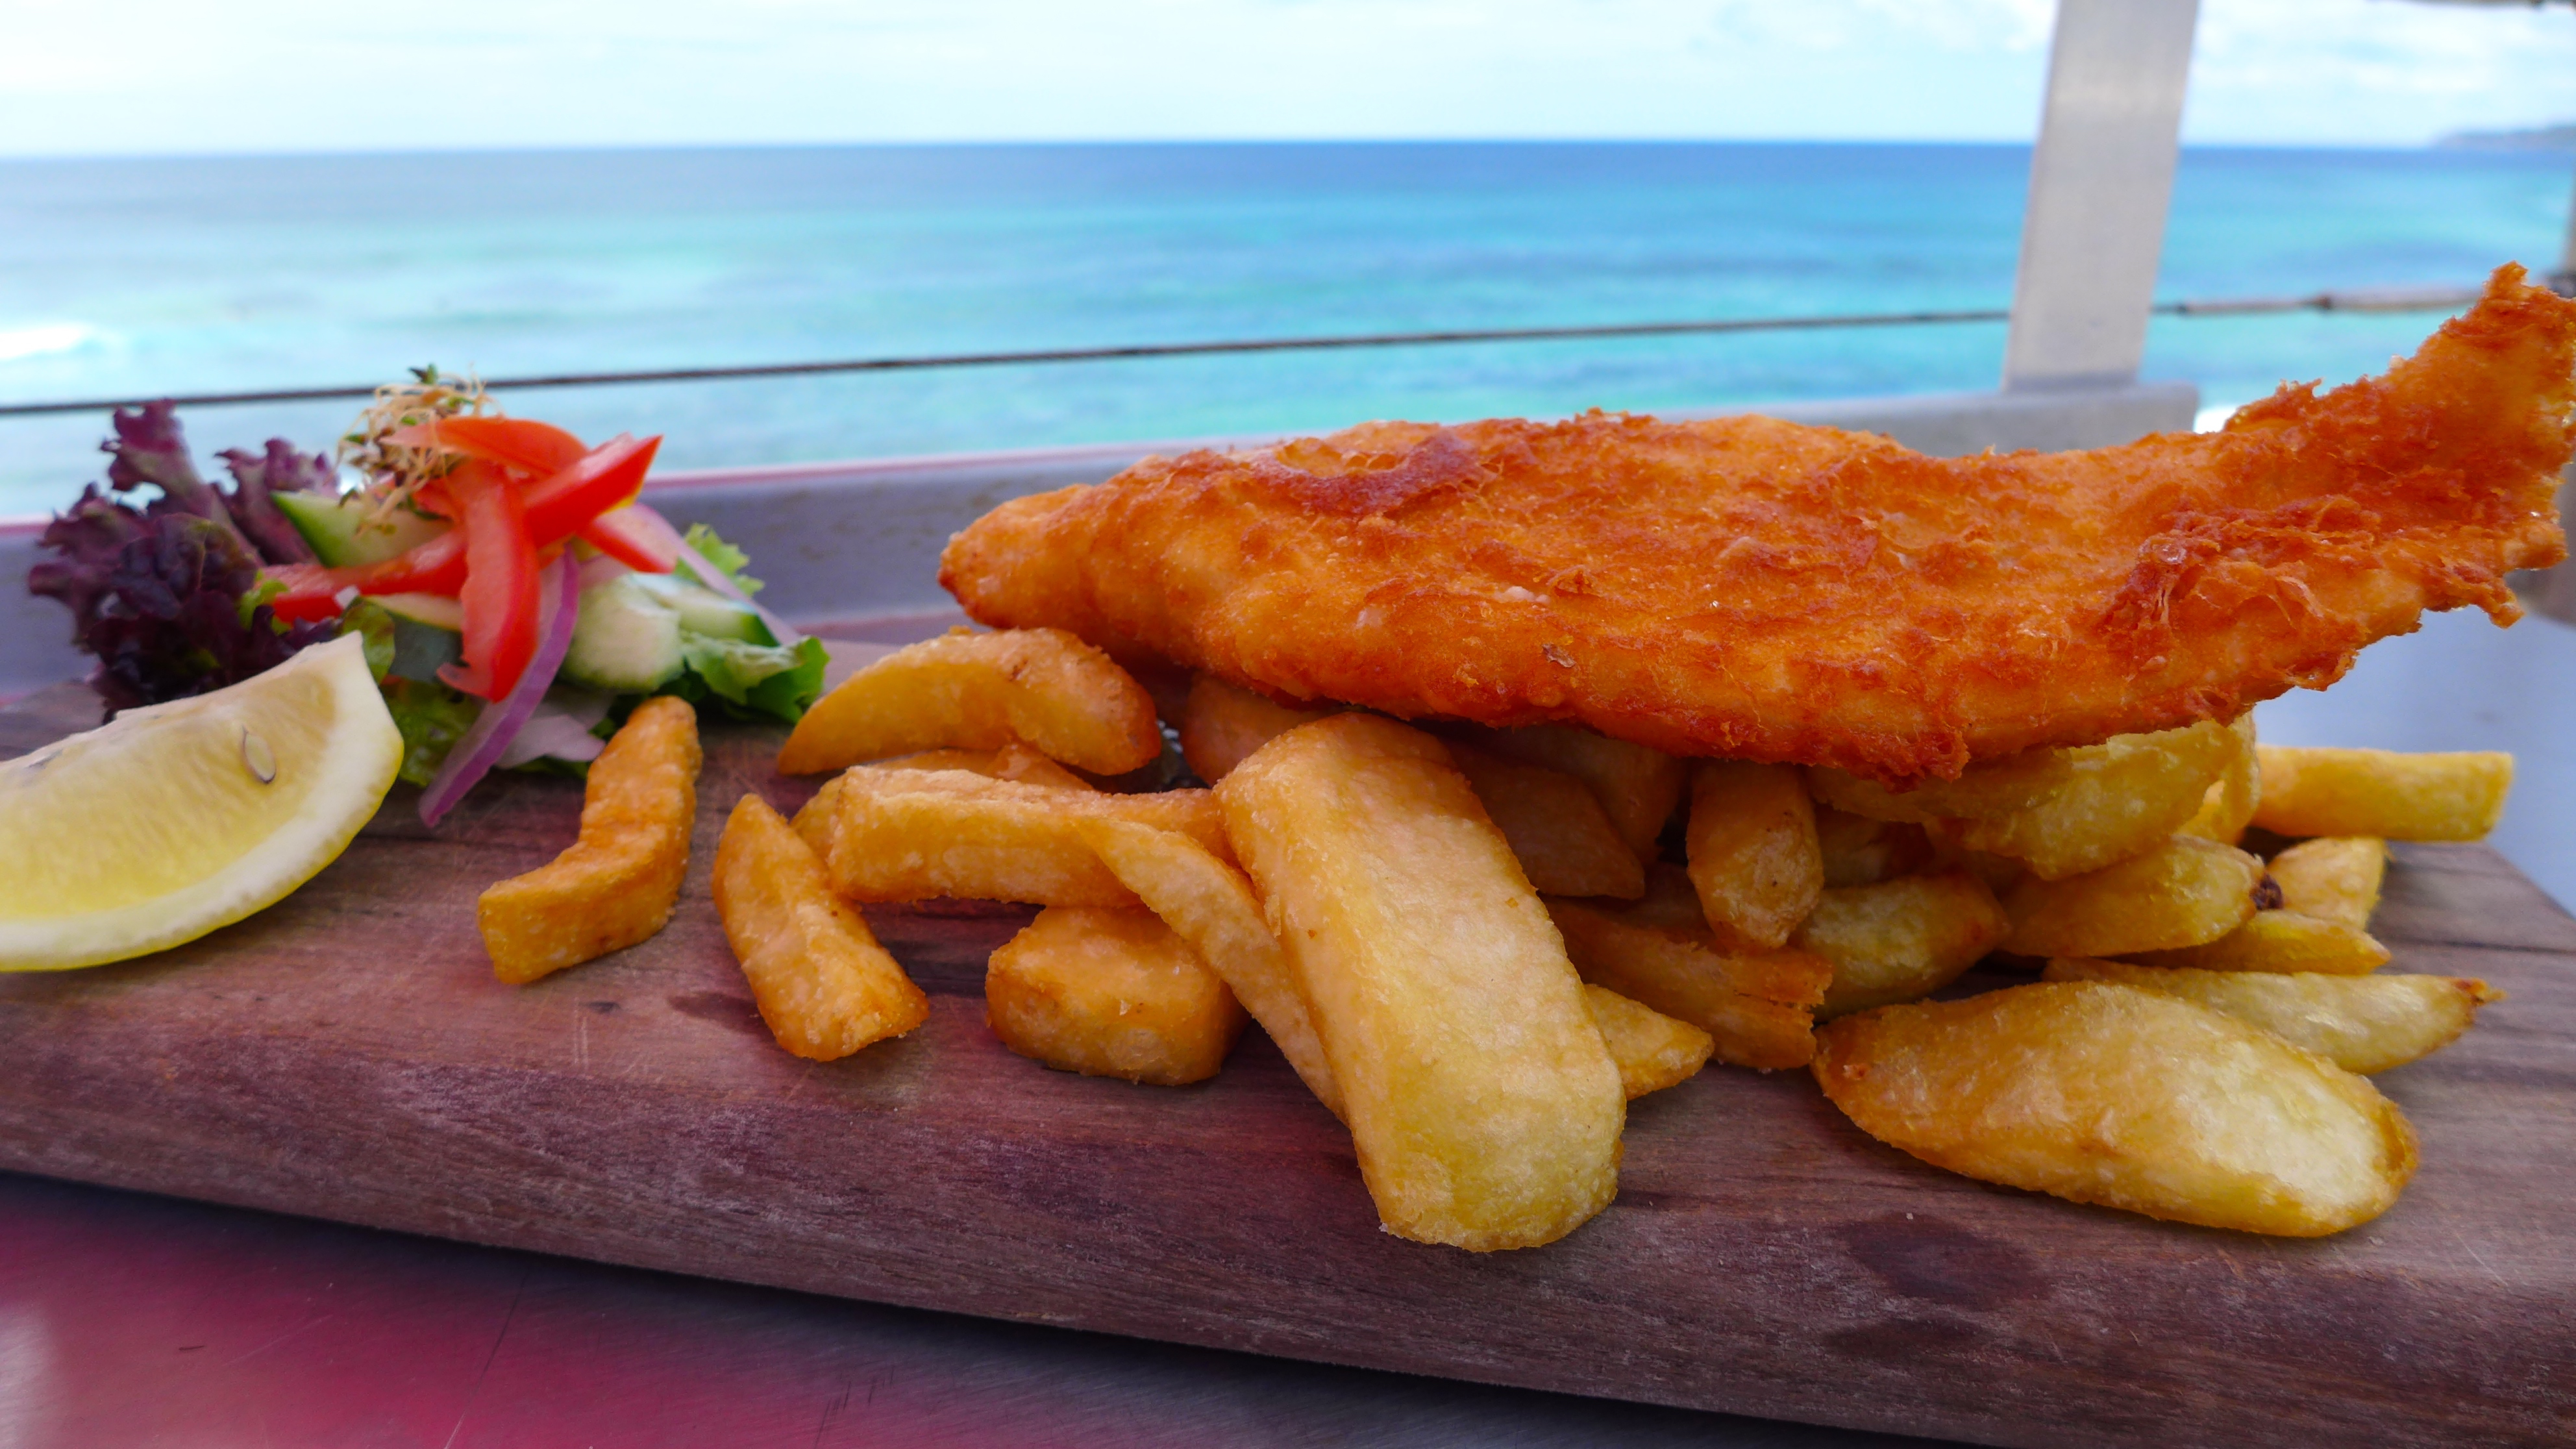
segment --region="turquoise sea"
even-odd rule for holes
[[[2007,305],[2029,155],[2023,147],[1811,144],[1277,144],[804,148],[0,163],[0,402],[386,381],[422,361],[493,375],[1343,332]],[[2000,366],[2002,327],[1975,325],[1675,339],[1489,344],[566,390],[503,399],[585,433],[664,432],[666,467],[689,467],[1334,427],[1365,418],[1556,414],[1594,405],[1635,410],[1991,386]],[[2198,149],[2183,157],[2160,294],[2188,298],[2474,281],[2502,260],[2548,265],[2564,229],[2572,166],[2565,153]],[[2430,314],[2159,320],[2146,372],[2199,381],[2210,403],[2242,402],[2286,378],[2346,380],[2413,346]],[[0,419],[0,515],[50,511],[99,474],[104,416]],[[201,454],[278,434],[326,447],[353,404],[211,408],[187,416]]]

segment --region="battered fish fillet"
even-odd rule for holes
[[[2564,556],[2553,495],[2575,440],[2576,307],[2503,267],[2475,306],[2382,376],[2328,391],[2287,385],[2213,434],[2166,434],[2098,451],[1930,459],[1880,437],[1750,416],[1684,424],[1595,412],[1566,422],[1376,423],[1254,452],[1148,458],[1110,481],[1007,502],[950,541],[940,577],[973,617],[995,627],[1057,625],[1129,660],[1159,657],[1291,700],[1344,700],[1408,718],[1449,717],[1502,726],[1564,720],[1677,754],[1830,765],[1898,785],[2034,746],[2079,744],[2234,714],[2293,686],[2325,687],[2374,639],[2415,629],[2421,612],[2476,604],[2501,624],[2519,616],[2504,574]]]

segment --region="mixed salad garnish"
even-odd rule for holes
[[[401,778],[422,786],[421,817],[432,826],[492,768],[581,770],[642,698],[671,694],[736,717],[794,722],[821,691],[825,651],[755,603],[744,556],[700,524],[683,534],[637,497],[661,439],[622,435],[593,447],[550,423],[504,416],[478,386],[421,368],[412,382],[382,389],[332,457],[304,454],[284,440],[222,454],[234,486],[210,485],[197,471],[169,403],[116,412],[107,492],[93,484],[42,536],[58,557],[33,569],[28,586],[73,610],[76,642],[99,660],[90,681],[115,709],[201,694],[254,676],[314,643],[357,632],[406,747]],[[147,484],[160,490],[138,506],[127,498]]]

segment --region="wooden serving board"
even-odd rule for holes
[[[1214,1082],[1171,1090],[1049,1072],[1000,1048],[981,1023],[983,959],[1028,913],[967,905],[870,914],[935,1004],[921,1031],[829,1066],[798,1061],[767,1040],[707,899],[707,863],[726,810],[746,791],[792,808],[811,787],[772,773],[773,733],[711,732],[694,861],[676,919],[655,941],[520,990],[494,983],[472,924],[479,889],[544,861],[573,837],[580,795],[572,783],[513,777],[484,786],[433,836],[404,788],[340,861],[282,905],[185,948],[124,966],[0,980],[0,1167],[438,1236],[887,1302],[1448,1377],[2005,1444],[2565,1442],[2576,1437],[2576,923],[2485,847],[2402,848],[2378,925],[2402,969],[2481,976],[2512,994],[2451,1050],[2378,1079],[2422,1132],[2423,1169],[2389,1215],[2331,1240],[2283,1241],[2183,1227],[1979,1184],[1923,1166],[1852,1129],[1802,1074],[1718,1069],[1631,1106],[1619,1200],[1550,1248],[1482,1256],[1406,1243],[1380,1232],[1346,1137],[1254,1030]],[[57,693],[0,713],[0,752],[77,728],[82,696]]]

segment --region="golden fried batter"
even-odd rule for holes
[[[2563,557],[2553,492],[2570,453],[2576,308],[2505,267],[2480,302],[2384,375],[2328,391],[2286,386],[2212,435],[2168,434],[2094,451],[1930,459],[1879,437],[1749,416],[1683,424],[1594,412],[1563,423],[1373,424],[1259,451],[1147,459],[1111,481],[1007,502],[950,542],[940,581],[988,625],[1064,627],[1124,658],[1159,656],[1286,699],[1347,701],[1406,717],[1453,717],[1501,726],[1565,720],[1677,754],[1831,765],[1891,783],[1955,774],[1971,760],[2232,716],[2295,685],[2324,687],[2372,640],[2414,629],[2422,610],[2478,605],[2503,624],[2519,615],[2503,575]]]

